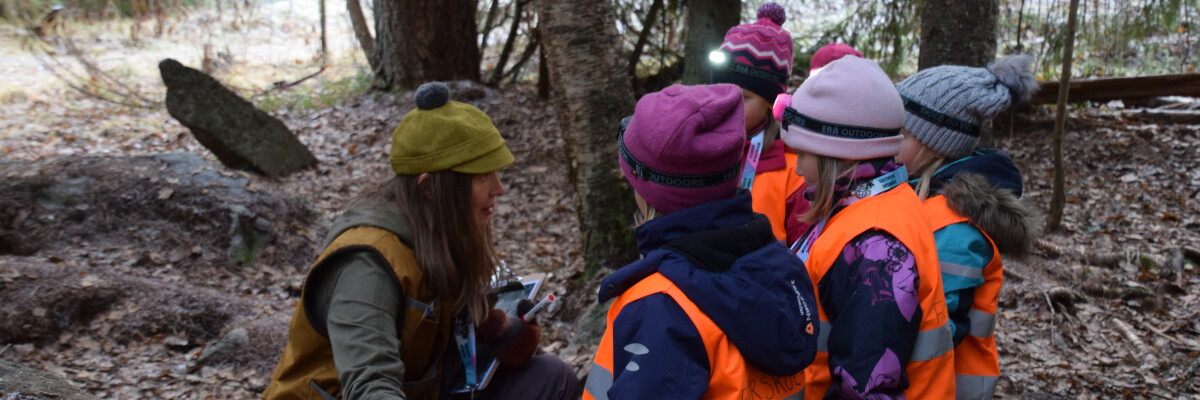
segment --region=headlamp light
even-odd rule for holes
[[[715,50],[709,53],[709,59],[711,63],[718,64],[724,64],[728,58],[725,52],[721,50]]]

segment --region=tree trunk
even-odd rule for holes
[[[499,0],[493,0],[485,18],[484,24],[481,30],[481,37],[479,45],[480,53],[483,54],[488,45],[489,38],[491,30],[495,28],[494,21],[499,8]]]
[[[549,77],[548,62],[546,58],[545,45],[539,41],[538,48],[538,55],[539,59],[538,68],[537,93],[539,98],[543,100],[548,100],[550,95],[550,90],[551,86]],[[539,26],[538,31],[540,35],[541,30]]]
[[[1070,85],[1071,71],[1078,4],[1079,0],[1071,0],[1064,47],[1061,81],[1058,92],[1058,100],[1053,140],[1054,176],[1050,209],[1046,219],[1046,230],[1052,232],[1060,230],[1065,200],[1065,172],[1063,148],[1068,93]]]
[[[522,54],[509,70],[505,73],[505,77],[502,79],[508,79],[512,82],[519,81],[520,73],[524,66],[531,58],[534,53],[539,51],[541,41],[539,30],[534,26],[530,42],[526,47]]]
[[[528,0],[516,0],[513,6],[513,14],[509,32],[495,66],[492,70],[487,83],[490,85],[497,85],[504,76],[505,67],[512,52],[515,44],[516,38],[518,34],[524,8]]]
[[[920,46],[918,65],[920,70],[940,65],[959,65],[975,67],[984,67],[996,57],[999,8],[999,0],[920,0],[921,23]]]
[[[327,32],[326,17],[326,7],[325,0],[317,0],[319,7],[320,39],[320,46],[321,68],[325,68],[327,66],[328,58]]]
[[[377,72],[378,66],[376,60],[374,48],[374,40],[368,26],[360,4],[358,0],[347,0],[347,8],[355,35],[363,51],[364,56],[371,67],[373,72]]]
[[[686,30],[683,83],[691,85],[709,83],[709,67],[708,56],[710,52],[719,48],[727,31],[739,23],[741,11],[741,0],[691,0],[686,3],[685,26]]]
[[[620,119],[631,114],[634,102],[631,84],[626,71],[627,66],[616,31],[612,5],[608,1],[536,0],[542,42],[559,118],[572,162],[571,174],[577,189],[577,208],[584,246],[585,275],[592,276],[605,266],[616,268],[636,258],[636,254],[630,225],[635,206],[629,187],[618,170],[617,129]]]
[[[473,0],[375,0],[376,39],[375,52],[378,64],[376,75],[377,85],[384,89],[413,88],[424,82],[438,80],[465,80],[480,81],[480,55],[478,49],[475,14],[476,6]]]
[[[664,0],[654,0],[650,8],[641,21],[642,30],[639,34],[638,38],[629,57],[629,63],[628,68],[630,79],[637,80],[637,67],[645,47],[649,42],[649,37],[653,27],[658,17],[658,13],[663,9],[664,4]]]

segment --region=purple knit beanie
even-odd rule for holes
[[[847,44],[841,43],[832,43],[824,46],[817,50],[811,58],[810,65],[810,76],[814,74],[821,68],[836,60],[848,55],[853,55],[859,57],[863,57],[862,53]]]
[[[685,86],[677,84],[644,96],[638,101],[632,118],[619,139],[620,166],[626,178],[649,205],[664,214],[709,202],[734,196],[745,142],[744,113],[741,91],[737,86],[725,84],[718,85]]]
[[[849,55],[825,66],[821,72],[805,81],[792,96],[779,95],[773,109],[775,118],[783,122],[781,137],[789,147],[799,151],[841,159],[860,160],[894,156],[899,153],[901,137],[899,133],[905,119],[903,103],[893,83],[876,62]]]
[[[735,26],[728,31],[719,49],[710,54],[710,83],[732,83],[749,90],[770,101],[777,95],[786,91],[792,67],[793,53],[793,45],[790,33],[780,26],[786,21],[786,13],[782,6],[773,2],[767,2],[759,8],[756,22]]]

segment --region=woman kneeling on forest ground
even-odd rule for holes
[[[1003,271],[1000,254],[1021,256],[1029,250],[1037,232],[1034,213],[1020,198],[1023,178],[1008,156],[996,149],[976,149],[982,123],[992,118],[1015,102],[1028,100],[1037,88],[1037,82],[1028,68],[1031,56],[1006,56],[986,68],[940,66],[918,72],[898,84],[897,88],[904,101],[906,111],[901,148],[896,160],[907,166],[916,178],[910,181],[922,200],[934,232],[946,300],[954,339],[957,399],[990,399],[1000,376],[998,354],[994,333],[996,311]]]
[[[489,220],[496,198],[506,192],[496,172],[515,160],[489,117],[473,106],[449,100],[449,88],[437,82],[422,85],[415,94],[417,109],[407,114],[394,131],[390,162],[396,176],[357,200],[333,222],[322,252],[307,274],[298,308],[292,318],[289,339],[263,399],[327,399],[331,398],[414,399],[452,398],[450,371],[459,355],[452,333],[454,324],[477,324],[481,343],[488,337],[503,367],[482,392],[465,394],[487,399],[574,399],[581,389],[573,371],[559,359],[547,355],[532,357],[541,333],[533,317],[529,322],[489,308],[488,292],[497,268]]]

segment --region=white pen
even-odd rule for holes
[[[556,297],[553,293],[549,294],[530,309],[521,317],[522,320],[526,320],[552,302],[556,301]]]

